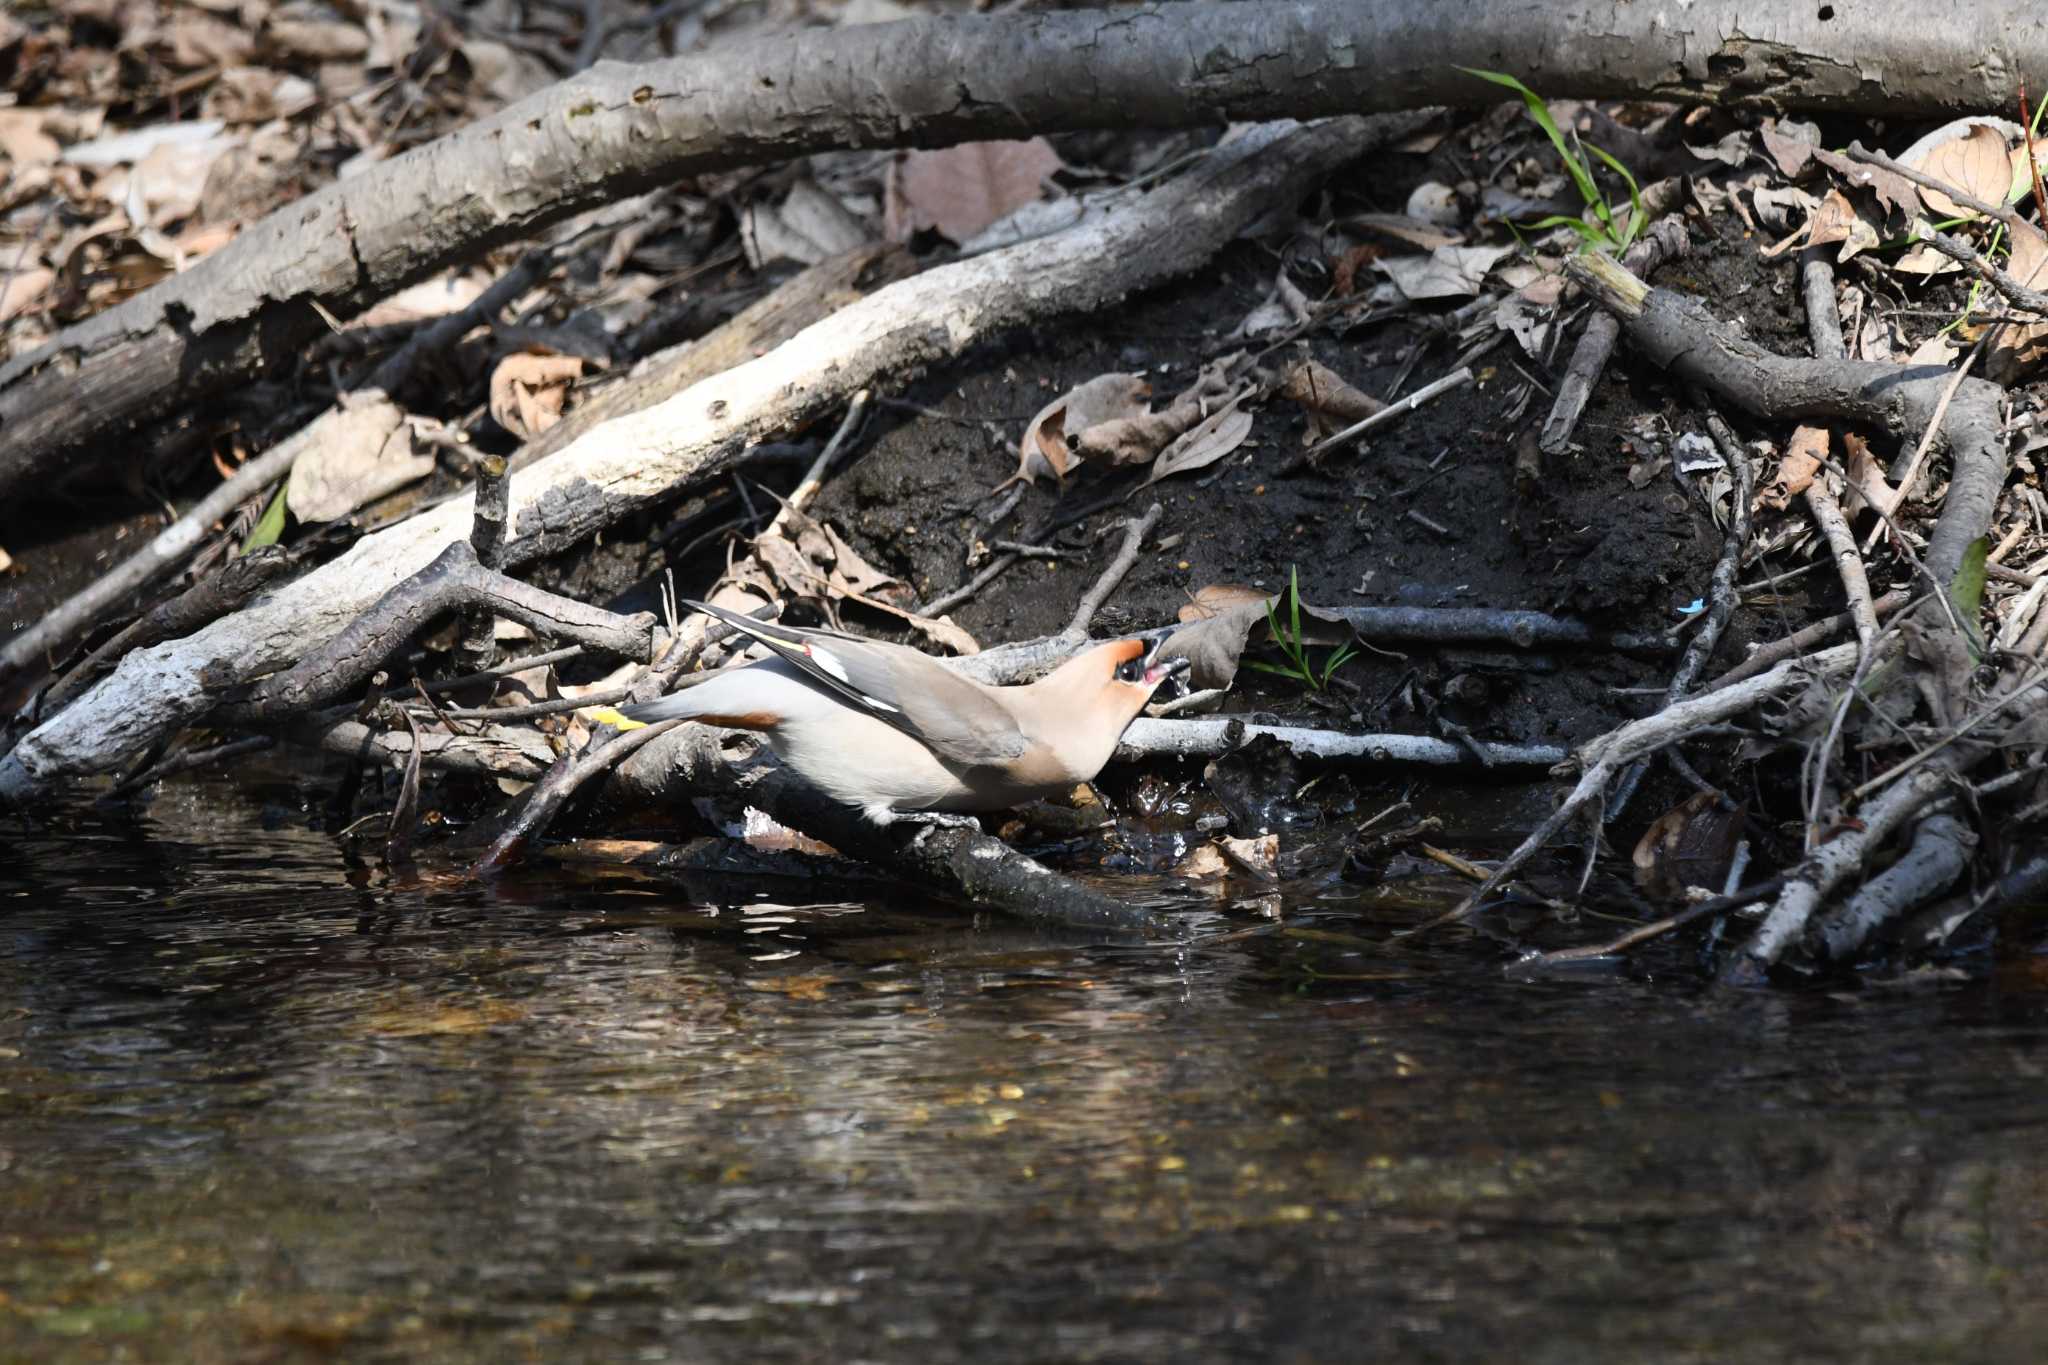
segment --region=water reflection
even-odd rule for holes
[[[79,812],[5,842],[0,891],[0,1358],[546,1358],[1064,1360],[1155,1358],[1733,1359],[2030,1358],[2042,1321],[2043,1019],[2033,992],[1996,985],[1842,995],[1717,996],[1677,981],[1511,984],[1496,944],[1389,937],[1429,912],[1390,888],[1327,887],[1295,896],[1280,926],[1208,909],[1211,941],[1177,948],[1094,947],[910,904],[774,902],[756,887],[689,901],[647,878],[547,870],[491,889],[400,887],[356,867],[291,812],[197,785],[173,791],[133,821]]]

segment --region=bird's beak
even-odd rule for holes
[[[1166,641],[1166,637],[1163,633],[1153,643],[1144,659],[1146,683],[1155,686],[1168,679],[1174,680],[1178,692],[1183,693],[1187,690],[1185,676],[1191,667],[1191,661],[1184,657],[1178,656],[1162,659],[1160,653]]]

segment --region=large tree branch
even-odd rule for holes
[[[1739,0],[1693,0],[1682,8],[1609,0],[1481,0],[1418,6],[1410,0],[1259,0],[1255,2],[919,19],[884,25],[778,33],[693,56],[639,65],[604,63],[481,122],[288,206],[189,270],[0,367],[0,501],[64,466],[68,450],[219,390],[293,355],[334,316],[348,317],[411,282],[606,201],[700,172],[841,148],[930,145],[1108,125],[1181,126],[1491,101],[1499,91],[1457,70],[1460,65],[1509,71],[1547,94],[1763,103],[1782,108],[1869,110],[1897,118],[2010,107],[2022,71],[2048,69],[2048,9],[1929,0],[1907,25],[1885,6],[1759,6]]]

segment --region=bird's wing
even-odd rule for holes
[[[836,631],[808,629],[757,620],[708,603],[688,602],[689,607],[715,617],[768,647],[824,691],[918,739],[943,759],[968,766],[1002,765],[1021,757],[1030,745],[1013,712],[991,693],[912,649],[865,640]]]

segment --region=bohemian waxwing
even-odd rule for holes
[[[759,621],[715,606],[691,601],[690,605],[766,645],[772,656],[752,664],[695,675],[666,698],[624,709],[626,719],[643,723],[680,719],[761,732],[780,760],[815,787],[881,825],[908,819],[947,824],[970,823],[931,813],[997,810],[1062,792],[1094,777],[1110,757],[1121,734],[1162,682],[1188,668],[1187,659],[1159,660],[1140,638],[1100,644],[1028,686],[986,686],[963,677],[913,649],[836,632]]]

